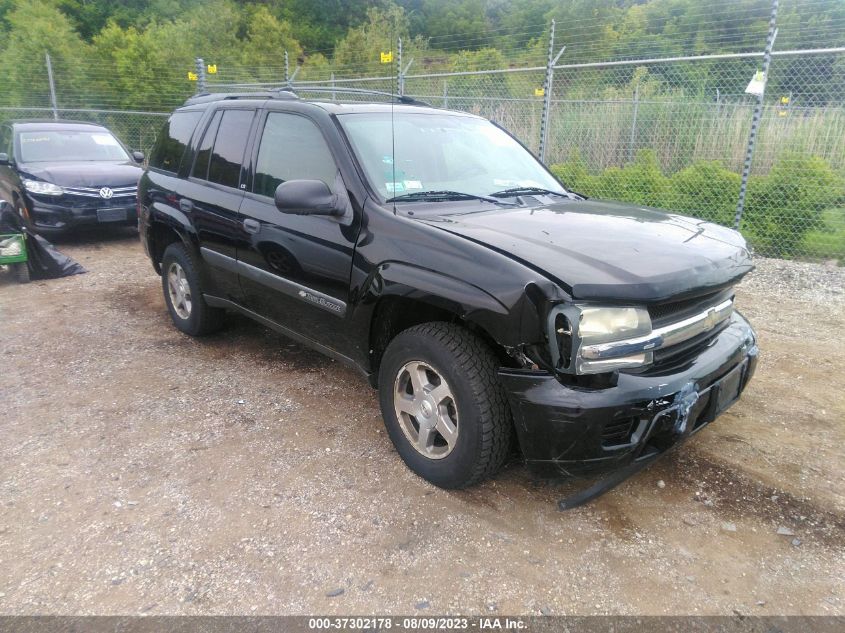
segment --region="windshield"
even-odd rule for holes
[[[564,193],[562,187],[529,152],[510,136],[487,120],[445,113],[432,114],[396,112],[393,116],[395,139],[391,133],[391,112],[343,114],[338,117],[371,184],[386,199],[427,191],[449,191],[484,196],[510,188],[533,187]]]
[[[53,131],[44,131],[21,132],[19,136],[20,150],[20,160],[25,163],[34,162],[103,161],[125,161],[129,158],[122,146],[111,133],[104,131]]]

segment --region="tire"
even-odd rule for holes
[[[498,363],[491,349],[481,339],[462,327],[443,322],[432,322],[409,328],[398,335],[390,342],[382,358],[379,375],[379,394],[382,413],[389,436],[406,465],[418,475],[439,487],[453,489],[470,486],[492,476],[501,469],[509,453],[513,430],[512,420],[506,396],[497,378]]]
[[[208,306],[203,297],[200,272],[190,251],[181,243],[172,243],[166,249],[162,258],[162,288],[167,307],[174,324],[179,330],[192,336],[203,336],[219,330],[222,325],[224,310]],[[174,286],[171,291],[171,280]]]
[[[30,272],[28,266],[26,262],[20,262],[12,265],[14,275],[17,282],[21,284],[26,284],[30,282]]]

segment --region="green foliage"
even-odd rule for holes
[[[741,183],[740,175],[724,168],[720,161],[699,161],[673,174],[670,178],[668,192],[663,205],[682,214],[691,215],[728,226],[732,225]]]
[[[845,250],[845,210],[829,208],[845,203],[845,178],[835,172],[823,159],[813,156],[786,154],[774,165],[767,175],[754,177],[750,180],[741,230],[759,254],[786,258],[797,252],[817,252],[820,256],[841,257]],[[667,177],[662,172],[652,151],[645,150],[638,153],[633,162],[622,168],[611,167],[598,174],[591,174],[579,153],[574,153],[567,162],[551,166],[552,171],[568,188],[591,197],[611,199],[668,209],[682,214],[705,219],[728,226],[732,226],[740,185],[740,175],[724,168],[718,161],[699,161]]]
[[[712,0],[704,10],[700,0],[374,0],[123,0],[0,0],[0,78],[6,103],[46,105],[42,53],[49,50],[56,63],[60,92],[70,94],[75,86],[95,85],[97,98],[65,105],[171,107],[194,90],[186,78],[196,56],[217,64],[232,82],[280,80],[285,49],[302,68],[299,78],[327,78],[332,70],[339,76],[392,73],[395,68],[378,64],[379,52],[395,49],[397,37],[403,36],[405,59],[414,58],[413,72],[486,69],[536,65],[546,55],[549,20],[557,19],[556,44],[567,45],[564,62],[593,61],[691,52],[696,54],[759,50],[766,34],[768,14],[766,0]],[[724,86],[725,66],[731,65],[731,74],[744,78],[750,73],[745,60],[640,68],[622,66],[600,73],[584,73],[569,87],[561,75],[557,90],[567,89],[567,98],[628,98],[636,87],[642,99],[677,99],[679,85],[686,87],[682,98],[707,101],[716,89],[741,92],[742,86]],[[840,44],[845,5],[841,0],[819,0],[810,12],[788,5],[781,9],[781,48],[835,46]],[[805,61],[780,59],[770,84],[772,94],[796,94],[794,105],[825,105],[838,102],[845,69],[841,56],[818,57],[814,74],[823,79],[807,95]],[[515,86],[513,77],[468,82],[470,96],[491,87],[493,96],[512,97],[525,95],[525,85]],[[154,75],[158,91],[148,85]],[[126,71],[135,76],[115,78]]]
[[[640,205],[659,206],[666,200],[669,184],[668,180],[662,173],[655,153],[651,150],[641,150],[636,156],[633,162],[620,169],[613,167],[606,170],[600,175],[596,184],[602,191],[626,191],[627,201]]]
[[[776,256],[795,251],[806,233],[810,230],[822,228],[822,212],[835,204],[845,202],[845,186],[842,179],[823,159],[813,156],[786,154],[779,159],[767,176],[750,179],[747,202],[747,211],[743,223],[743,229],[759,252]]]
[[[829,209],[823,212],[821,220],[823,227],[819,229],[808,231],[800,244],[800,251],[813,258],[832,259],[838,260],[840,265],[845,266],[845,207]]]
[[[422,46],[422,42],[412,42],[409,36],[409,21],[404,9],[392,4],[384,8],[370,8],[367,12],[366,21],[348,32],[335,46],[334,59],[336,65],[347,72],[351,69],[359,69],[372,68],[377,62],[380,51],[395,51],[397,38],[403,38],[403,49],[409,53],[415,47]]]
[[[302,47],[294,36],[294,30],[290,22],[278,19],[264,6],[258,6],[251,9],[248,13],[246,23],[246,43],[242,50],[242,63],[246,66],[254,66],[257,70],[257,79],[270,81],[278,78],[278,73],[272,70],[278,68],[283,61],[283,52],[287,51],[292,64],[302,56]]]
[[[455,38],[466,40],[468,48],[473,49],[482,46],[489,27],[486,12],[488,3],[484,0],[465,0],[458,2],[451,0],[418,0],[420,1],[406,3],[411,14],[412,33],[429,37],[442,38],[452,44]]]
[[[49,53],[55,67],[67,68],[64,85],[72,89],[85,89],[85,73],[78,60],[87,58],[89,48],[74,29],[69,19],[50,3],[33,0],[22,0],[4,17],[9,29],[5,39],[5,47],[0,54],[0,83],[3,87],[0,99],[7,104],[20,104],[31,103],[34,98],[42,97],[39,106],[47,103],[45,97],[50,93],[46,73],[42,72],[33,73],[32,62],[38,65],[39,70],[43,68],[45,53]]]

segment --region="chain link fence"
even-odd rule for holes
[[[281,56],[277,67],[248,68],[220,60],[185,60],[184,75],[177,82],[174,67],[167,68],[169,83],[133,109],[87,93],[79,77],[54,60],[56,117],[99,122],[109,127],[129,146],[148,153],[168,111],[196,92],[255,91],[290,87],[304,98],[366,102],[380,97],[354,90],[400,93],[440,107],[470,112],[489,118],[506,128],[543,159],[570,189],[588,196],[664,208],[734,227],[758,97],[745,91],[762,67],[763,50],[743,53],[596,62],[567,63],[567,50],[553,63],[559,49],[547,31],[548,59],[542,49],[511,67],[471,68],[478,60],[439,65],[434,55],[419,50],[401,53],[382,65],[374,51],[372,63],[334,69],[325,63],[315,68]],[[774,51],[765,86],[739,228],[761,256],[845,261],[845,47],[814,50]],[[19,108],[0,99],[0,119],[54,117],[50,92],[39,84],[35,107]],[[73,75],[73,85],[62,80]]]

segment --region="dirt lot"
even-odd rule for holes
[[[691,442],[587,507],[560,514],[554,504],[567,488],[532,482],[518,463],[494,480],[468,491],[446,492],[428,485],[405,469],[386,437],[374,393],[356,373],[241,318],[232,316],[223,334],[192,341],[169,325],[157,279],[132,233],[77,239],[60,247],[90,269],[87,275],[19,286],[0,273],[0,570],[0,614],[177,614],[408,613],[839,614],[845,613],[845,287],[843,270],[767,262],[739,291],[739,305],[758,327],[763,355],[758,373],[742,402]]]

